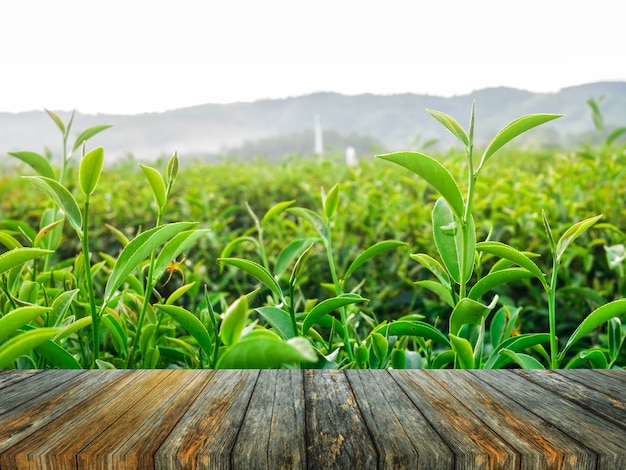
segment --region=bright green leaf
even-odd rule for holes
[[[603,215],[598,215],[579,222],[573,225],[563,233],[556,246],[556,257],[557,261],[561,259],[562,255],[570,244],[583,233],[596,223]]]
[[[104,295],[104,305],[108,304],[114,293],[134,269],[162,244],[180,232],[187,230],[193,227],[196,223],[182,222],[162,225],[142,233],[126,245],[120,254],[108,280],[106,284]]]
[[[267,222],[271,220],[290,206],[295,202],[295,200],[286,201],[280,202],[276,204],[267,211],[264,215],[260,223],[260,225],[264,227],[267,223]]]
[[[472,346],[467,339],[450,334],[450,343],[455,355],[455,368],[466,369],[473,369],[475,365],[474,354]]]
[[[217,258],[219,262],[236,267],[253,276],[268,288],[274,294],[280,299],[284,301],[283,293],[276,279],[264,267],[259,264],[249,260],[237,258]]]
[[[486,242],[481,242],[477,243],[476,248],[478,251],[492,254],[508,260],[524,268],[533,274],[536,278],[540,280],[546,291],[549,290],[545,276],[534,262],[525,254],[503,243],[494,241],[490,241]]]
[[[331,220],[336,212],[339,202],[339,184],[335,184],[326,195],[322,190],[322,199],[324,212],[327,220]]]
[[[53,251],[36,248],[31,248],[24,247],[20,248],[15,248],[4,253],[0,254],[0,274],[1,274],[30,260],[35,258],[53,253]]]
[[[0,369],[10,368],[15,360],[20,356],[34,349],[41,344],[58,334],[61,330],[57,328],[37,328],[17,335],[0,346]]]
[[[285,364],[297,364],[303,362],[317,362],[317,354],[308,341],[302,337],[297,337],[285,342],[276,335],[267,335],[268,331],[263,331],[262,335],[254,331],[225,351],[221,356],[216,366],[219,369],[264,369],[275,368]]]
[[[603,324],[607,322],[612,318],[620,316],[626,313],[626,299],[620,299],[604,305],[595,310],[586,317],[570,337],[558,358],[562,359],[568,349],[574,344],[586,335]]]
[[[101,174],[104,162],[104,149],[99,147],[89,152],[82,158],[79,169],[79,176],[80,186],[83,194],[88,195],[92,194],[96,187]]]
[[[412,171],[423,178],[437,190],[444,197],[455,214],[459,219],[463,219],[464,208],[464,204],[462,196],[457,183],[447,169],[436,160],[426,155],[415,152],[400,152],[381,155],[376,157],[390,161],[406,168]]]
[[[53,169],[48,160],[43,156],[37,153],[28,151],[20,151],[16,152],[9,152],[9,155],[13,156],[21,160],[30,166],[42,176],[47,177],[51,179],[55,179],[55,174]]]
[[[500,349],[499,354],[504,356],[512,360],[524,369],[546,369],[538,360],[531,356],[527,354],[519,353],[512,351],[509,349]]]
[[[350,265],[345,273],[344,280],[349,278],[352,273],[367,261],[377,255],[398,247],[409,245],[404,242],[393,240],[386,240],[377,243],[370,247],[360,254],[357,257]]]
[[[92,137],[101,132],[111,127],[111,125],[98,125],[87,129],[80,134],[76,139],[74,144],[72,148],[72,152],[79,148],[82,144]]]
[[[63,186],[55,180],[47,177],[31,176],[24,176],[23,178],[32,181],[36,186],[50,197],[65,214],[70,224],[79,235],[82,236],[82,214],[77,202],[70,192]]]
[[[181,307],[170,305],[157,304],[155,307],[170,316],[175,320],[194,337],[208,358],[211,357],[212,351],[212,344],[210,336],[207,330],[197,317],[187,310]]]
[[[20,307],[11,311],[2,317],[0,319],[0,341],[16,332],[20,328],[29,323],[34,319],[45,314],[51,310],[51,307],[31,306],[26,306],[24,307]]]
[[[487,147],[482,157],[476,173],[480,172],[483,166],[494,153],[506,144],[523,133],[533,128],[562,116],[558,114],[534,114],[521,117],[510,123],[498,133]]]
[[[468,137],[463,128],[459,125],[457,121],[450,116],[442,112],[430,109],[426,109],[427,112],[443,125],[447,129],[466,147],[469,145],[469,141]]]
[[[319,303],[309,311],[302,324],[302,334],[305,334],[313,325],[317,323],[320,318],[344,306],[356,303],[367,302],[368,300],[356,294],[348,293],[324,300]]]
[[[271,326],[277,330],[284,339],[289,339],[295,336],[297,334],[293,330],[291,319],[288,312],[277,307],[269,306],[261,307],[255,309]]]
[[[161,174],[155,169],[151,167],[142,164],[138,164],[151,185],[157,206],[161,209],[163,209],[166,203],[167,196],[167,192],[165,183]]]
[[[483,318],[488,314],[491,309],[490,306],[486,306],[474,300],[467,298],[463,298],[456,305],[449,319],[450,334],[458,334],[463,325],[470,324],[480,325]]]
[[[523,268],[509,268],[493,272],[492,272],[483,277],[473,286],[468,294],[469,298],[477,301],[481,299],[482,296],[494,288],[504,284],[520,280],[534,277],[534,275],[529,271]]]
[[[220,336],[222,343],[228,346],[232,345],[238,341],[244,328],[248,314],[248,302],[246,296],[241,296],[229,306],[223,317],[220,327]]]

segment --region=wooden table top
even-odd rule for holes
[[[524,371],[440,371],[192,370],[138,370],[132,371],[48,370],[40,371],[0,371],[0,469],[53,468],[270,468],[370,469],[377,468],[600,468],[613,470],[626,468],[626,370]]]

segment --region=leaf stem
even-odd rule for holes
[[[556,290],[558,274],[558,264],[559,262],[555,255],[553,258],[553,267],[549,289],[548,296],[549,323],[550,333],[550,368],[554,369],[558,367],[558,340],[556,334]]]
[[[89,219],[89,195],[86,195],[86,198],[84,208],[84,217],[83,228],[81,238],[85,275],[90,305],[92,320],[93,346],[93,362],[92,366],[96,368],[96,362],[99,358],[100,340],[99,322],[100,317],[96,307],[91,270],[89,244],[88,217]]]

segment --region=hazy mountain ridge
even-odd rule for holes
[[[325,146],[336,145],[335,151],[353,140],[361,155],[365,144],[391,151],[406,149],[429,139],[437,139],[444,148],[454,143],[453,137],[424,110],[430,108],[449,113],[466,128],[472,101],[476,102],[476,141],[483,144],[512,119],[531,113],[558,113],[566,116],[528,134],[519,144],[573,146],[585,135],[589,136],[594,130],[586,99],[607,96],[600,106],[608,129],[626,125],[626,82],[599,82],[563,89],[556,93],[537,93],[504,87],[484,89],[451,98],[413,94],[381,95],[365,94],[349,96],[331,92],[322,92],[296,97],[227,104],[206,104],[164,112],[132,115],[83,114],[77,113],[73,124],[72,139],[87,127],[108,123],[114,126],[90,141],[90,146],[104,145],[108,161],[129,154],[141,159],[152,159],[178,151],[182,158],[226,154],[248,158],[258,144],[271,142],[271,152],[302,153],[303,143],[310,138],[310,153],[313,149],[312,133],[315,114],[319,115],[324,133],[334,138],[328,139]],[[55,155],[60,154],[61,142],[60,132],[43,110],[18,113],[0,113],[0,153],[18,150],[42,152],[47,145]],[[62,118],[67,119],[70,113],[58,111]],[[295,136],[300,136],[300,143],[295,144]],[[285,136],[284,145],[277,144]]]

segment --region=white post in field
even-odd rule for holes
[[[323,157],[323,142],[322,129],[319,115],[316,114],[314,118],[314,148],[315,154],[321,158]]]
[[[356,151],[354,147],[350,146],[346,148],[345,157],[345,162],[347,166],[352,167],[358,165],[358,159],[356,155]]]

